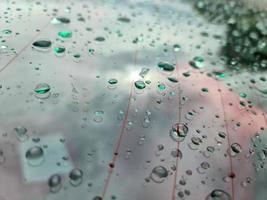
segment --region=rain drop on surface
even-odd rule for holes
[[[240,153],[241,153],[242,149],[241,145],[237,143],[233,143],[232,145],[231,143],[231,155],[234,156]]]
[[[46,83],[39,83],[39,85],[38,83],[34,89],[35,93],[36,93],[35,96],[37,98],[41,99],[45,99],[49,97],[50,97],[50,89],[51,89],[49,85]]]
[[[98,37],[97,38],[96,36],[95,41],[100,42],[104,42],[105,40],[105,38],[101,36]]]
[[[162,166],[157,166],[153,168],[151,173],[150,176],[151,180],[155,182],[156,183],[160,183],[164,182],[165,178],[168,176],[168,172],[166,168]]]
[[[58,36],[64,39],[68,39],[72,37],[72,32],[70,31],[60,31],[59,33],[58,31]]]
[[[27,133],[27,129],[24,127],[18,126],[14,128],[15,132],[16,132],[16,136],[19,141],[22,142],[26,141],[29,137]]]
[[[173,44],[173,49],[175,52],[179,52],[181,50],[181,46],[179,44],[175,44],[174,46]]]
[[[62,184],[61,183],[61,176],[59,174],[55,174],[51,176],[48,181],[48,185],[50,189],[50,192],[54,193],[58,192],[61,188]]]
[[[118,82],[118,80],[113,78],[111,79],[109,79],[108,83],[112,85],[119,83]]]
[[[56,17],[52,19],[51,23],[54,24],[66,24],[70,23],[70,19],[65,17]]]
[[[51,88],[50,87],[47,83],[41,83],[37,85],[36,86],[34,90],[36,93],[40,94],[44,94],[50,91]]]
[[[118,17],[118,21],[126,23],[129,23],[131,20],[127,17]]]
[[[96,111],[95,110],[93,120],[98,123],[102,122],[103,120],[104,111],[100,110]]]
[[[73,186],[77,186],[81,184],[83,179],[83,174],[82,170],[81,170],[77,168],[76,168],[72,170],[71,170],[69,174],[70,184]]]
[[[232,200],[231,196],[226,191],[218,189],[213,190],[208,196],[207,196],[205,200]]]
[[[144,89],[146,86],[144,82],[140,80],[139,80],[134,83],[134,84],[137,89]]]
[[[175,68],[174,65],[166,62],[160,62],[159,61],[158,66],[161,71],[168,71],[169,72],[174,71]]]
[[[184,139],[186,136],[188,132],[188,128],[185,124],[181,123],[176,123],[176,124],[172,126],[172,128],[170,132],[170,136],[173,140],[177,142],[180,141],[184,140]]]
[[[64,46],[58,46],[54,48],[54,52],[56,56],[63,56],[64,55],[66,50]]]
[[[42,164],[44,160],[44,152],[42,148],[38,146],[34,146],[27,150],[26,155],[25,154],[28,164],[32,166],[38,166]]]
[[[37,50],[40,51],[48,51],[50,48],[52,44],[53,43],[49,40],[43,39],[42,40],[38,40],[34,42],[33,41],[32,47]]]

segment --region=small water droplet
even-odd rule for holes
[[[70,31],[60,31],[59,33],[58,31],[58,36],[64,39],[68,39],[72,37],[72,32]]]
[[[29,137],[27,133],[27,129],[24,127],[18,126],[13,129],[15,130],[17,139],[21,142],[25,142]]]

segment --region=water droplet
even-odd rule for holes
[[[218,134],[220,138],[221,138],[225,139],[226,137],[226,133],[224,132],[219,132]]]
[[[64,46],[58,46],[54,48],[54,52],[56,56],[63,56],[65,54],[65,50],[66,50]]]
[[[90,55],[94,55],[95,50],[91,48],[90,49],[89,47],[88,52]]]
[[[103,120],[104,111],[100,110],[96,111],[95,110],[93,120],[98,123],[102,122]]]
[[[175,52],[179,52],[181,50],[181,46],[179,44],[175,44],[174,46],[173,44],[173,49]]]
[[[70,171],[72,172],[69,173],[70,183],[72,186],[77,186],[81,184],[83,179],[83,174],[82,170],[81,170],[77,168],[74,169]]]
[[[214,190],[207,196],[206,200],[230,200],[232,199],[230,195],[231,194],[229,194],[225,191],[220,189],[216,189]]]
[[[188,128],[185,124],[181,123],[176,123],[178,124],[173,125],[171,130],[170,132],[170,136],[173,140],[177,142],[179,141],[183,141],[186,136],[188,132]]]
[[[97,37],[96,36],[95,41],[101,42],[105,41],[105,38],[101,36]]]
[[[198,137],[193,137],[192,136],[191,141],[194,145],[200,145],[201,142],[202,144],[202,140]]]
[[[112,85],[119,83],[118,82],[118,80],[113,78],[114,79],[109,79],[108,83]]]
[[[181,159],[182,159],[183,155],[181,151],[182,150],[176,149],[171,151],[171,155],[175,158],[177,158],[177,157]]]
[[[242,98],[246,98],[247,96],[247,94],[242,92],[238,94],[240,95],[239,96]]]
[[[38,166],[42,164],[44,160],[44,152],[42,148],[38,146],[34,146],[27,150],[26,155],[25,154],[28,164],[32,166]]]
[[[174,65],[166,62],[160,62],[159,61],[158,66],[161,71],[170,71],[168,72],[173,71],[174,71],[175,68]]]
[[[131,20],[129,18],[125,17],[118,17],[118,21],[126,23],[129,23]]]
[[[150,69],[148,68],[142,68],[140,73],[139,74],[140,77],[145,78],[145,76],[149,73]]]
[[[201,91],[206,93],[209,92],[208,88],[202,88]]]
[[[9,35],[13,32],[9,29],[5,29],[1,32],[6,35]]]
[[[70,23],[70,19],[69,19],[65,17],[56,17],[52,19],[51,23],[54,24],[66,24]]]
[[[39,94],[44,94],[50,91],[50,86],[46,83],[42,83],[38,84],[35,88],[34,91]]]
[[[34,90],[36,94],[35,93],[36,98],[45,99],[49,97],[50,95],[50,88],[51,90],[50,86],[46,83],[40,83],[38,84],[37,84]]]
[[[53,43],[49,40],[43,39],[42,40],[38,40],[33,43],[32,46],[33,48],[39,51],[48,51],[50,48],[52,44]]]
[[[232,145],[231,143],[231,155],[234,156],[238,154],[242,151],[242,149],[241,145],[237,143],[233,143]]]
[[[264,95],[267,95],[267,89],[257,89],[258,91]]]
[[[137,82],[136,80],[134,84],[137,89],[144,89],[146,86],[144,82],[145,81],[138,80]]]
[[[162,166],[157,166],[153,168],[151,173],[150,176],[151,180],[155,182],[156,183],[160,183],[164,182],[165,178],[168,176],[168,172],[166,168]]]
[[[18,126],[15,128],[14,129],[16,133],[16,136],[19,141],[22,142],[26,141],[29,137],[27,133],[27,129],[24,127]]]
[[[58,31],[58,36],[64,39],[68,39],[72,37],[72,32],[70,31],[60,31],[59,33]]]
[[[173,83],[177,83],[179,81],[174,77],[168,77],[168,80]]]
[[[165,90],[166,88],[165,84],[161,83],[159,83],[158,86],[159,91],[161,91],[161,92]]]
[[[189,64],[193,67],[199,69],[203,67],[204,65],[204,59],[202,57],[198,56],[197,56],[193,58],[193,61],[190,61]]]
[[[51,176],[48,181],[48,185],[50,189],[50,192],[54,193],[58,192],[61,188],[62,184],[61,183],[61,176],[59,174],[55,174]]]

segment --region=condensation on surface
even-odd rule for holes
[[[267,200],[266,185],[266,130],[267,120],[265,115],[267,91],[265,70],[232,70],[227,67],[226,58],[221,53],[221,49],[227,39],[227,27],[225,23],[213,23],[197,12],[192,2],[159,0],[149,1],[133,0],[123,1],[115,0],[105,1],[61,0],[55,1],[16,0],[0,2],[0,134],[0,200],[68,200],[77,199],[100,200],[175,200],[179,199],[194,200]],[[267,60],[261,60],[262,65]],[[244,64],[240,62],[241,69]],[[236,65],[232,59],[232,65]]]

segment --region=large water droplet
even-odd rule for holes
[[[83,179],[83,174],[82,170],[81,170],[77,168],[74,169],[70,171],[72,172],[69,173],[70,183],[72,186],[77,186],[81,184]]]
[[[50,86],[46,83],[42,83],[38,84],[35,88],[34,91],[39,94],[44,94],[50,91]]]
[[[220,189],[216,189],[214,190],[207,196],[206,200],[230,200],[232,199],[230,195],[231,194],[229,194],[225,191]]]
[[[137,89],[144,89],[146,86],[144,82],[140,80],[137,81],[136,80],[134,84]]]
[[[166,62],[160,62],[159,61],[158,66],[160,69],[160,70],[165,71],[173,71],[175,69],[174,65]]]
[[[168,176],[168,172],[166,168],[162,166],[157,166],[153,168],[151,173],[150,176],[151,180],[152,180],[156,183],[160,183],[164,182],[165,178]]]
[[[39,51],[48,51],[50,48],[52,44],[53,43],[49,40],[43,39],[42,40],[38,40],[33,43],[32,46],[33,48]]]
[[[49,85],[46,83],[40,83],[38,84],[37,84],[34,90],[36,94],[35,95],[36,98],[45,99],[49,97],[50,95],[50,89],[51,89]]]
[[[170,136],[173,140],[177,142],[179,141],[183,141],[186,136],[188,132],[188,128],[185,124],[181,123],[176,123],[176,124],[172,126],[172,128],[170,132]]]
[[[26,155],[25,154],[28,164],[32,166],[38,166],[42,164],[44,160],[44,152],[42,148],[38,146],[34,146],[27,150]]]
[[[231,156],[236,156],[237,154],[241,153],[242,149],[241,145],[237,143],[233,143],[232,145],[231,143]]]
[[[50,192],[54,193],[58,192],[61,188],[62,184],[61,183],[61,176],[59,174],[55,174],[51,176],[48,181],[48,185],[50,189]]]

